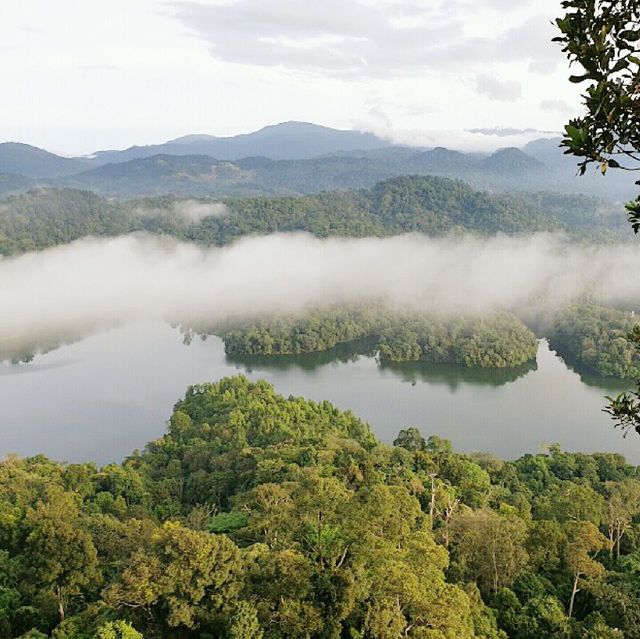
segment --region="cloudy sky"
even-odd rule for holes
[[[447,145],[464,149],[504,146],[540,135],[534,132],[498,136],[489,130],[499,127],[556,131],[580,108],[577,90],[567,82],[568,67],[557,45],[551,44],[553,17],[561,14],[560,0],[109,0],[9,0],[0,2],[0,140],[21,141],[68,154],[159,142],[188,133],[232,135],[286,120],[303,120],[336,127],[369,130],[401,142]]]

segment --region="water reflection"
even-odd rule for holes
[[[461,384],[500,386],[514,381],[537,369],[537,361],[533,360],[521,366],[510,368],[470,368],[452,364],[438,364],[422,361],[399,362],[379,361],[375,340],[360,340],[335,346],[327,351],[297,355],[226,355],[226,361],[249,372],[256,370],[267,370],[290,371],[296,369],[310,371],[334,363],[354,363],[363,358],[374,359],[381,371],[390,373],[408,383],[415,384],[419,381],[424,383],[444,385],[454,392]]]
[[[521,366],[510,368],[471,368],[448,364],[435,364],[427,362],[380,362],[381,370],[388,370],[406,382],[414,384],[419,381],[424,383],[444,385],[454,392],[463,384],[468,384],[482,386],[501,386],[515,381],[536,370],[537,366],[536,360],[532,360]]]
[[[335,363],[355,363],[362,357],[373,358],[376,354],[375,341],[364,339],[338,345],[325,351],[295,355],[225,355],[226,361],[231,365],[244,368],[248,372],[269,369],[284,371],[299,369],[305,371],[312,371],[320,367]]]
[[[558,359],[564,363],[567,368],[579,376],[580,379],[585,385],[605,390],[610,394],[616,395],[628,390],[635,385],[635,379],[622,379],[614,377],[606,377],[597,374],[587,368],[576,363],[568,361],[555,351],[552,351]]]

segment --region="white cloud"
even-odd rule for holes
[[[86,239],[48,250],[0,260],[0,351],[8,353],[51,333],[53,327],[63,335],[81,335],[85,330],[132,321],[164,319],[187,323],[223,320],[238,315],[304,311],[307,306],[384,298],[389,304],[435,312],[485,313],[499,308],[520,311],[550,309],[588,293],[607,303],[640,297],[640,255],[633,245],[575,246],[557,236],[432,238],[421,235],[358,239],[319,239],[301,234],[246,238],[225,248],[208,248],[142,236],[126,236],[109,239]]]
[[[540,108],[541,100],[562,100],[579,108],[578,89],[567,81],[568,71],[560,48],[550,42],[554,30],[550,20],[560,12],[558,0],[304,0],[135,0],[112,0],[109,4],[68,0],[24,0],[0,3],[0,23],[3,29],[0,63],[3,93],[0,103],[1,140],[16,140],[68,153],[90,153],[100,149],[155,143],[193,132],[232,136],[281,121],[302,120],[345,129],[353,124],[386,129],[386,133],[448,131],[499,125],[520,128],[559,129],[565,121],[562,112]],[[512,102],[491,100],[476,91],[476,76],[489,73],[505,83],[520,82],[523,92],[515,110]]]
[[[553,99],[548,99],[540,102],[540,107],[543,111],[552,112],[556,112],[566,116],[576,112],[576,109],[563,100]]]
[[[501,80],[491,75],[481,74],[476,77],[476,88],[479,94],[483,94],[494,100],[509,102],[514,102],[522,97],[522,87],[519,81],[515,80]]]
[[[466,6],[468,16],[452,13],[447,5],[436,2],[414,3],[409,9],[401,4],[384,2],[367,3],[362,0],[306,0],[303,9],[297,0],[235,0],[234,2],[210,3],[191,1],[174,3],[175,17],[206,42],[215,57],[231,62],[264,66],[279,65],[286,68],[340,77],[370,77],[411,74],[424,70],[438,68],[462,70],[482,62],[508,62],[524,60],[548,71],[561,56],[550,50],[551,29],[547,16],[535,15],[506,29],[495,29],[490,36],[471,33],[467,21],[478,16]]]

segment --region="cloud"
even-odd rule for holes
[[[548,15],[534,15],[491,37],[475,35],[469,26],[479,15],[485,20],[490,19],[479,11],[487,11],[482,5],[461,3],[459,11],[452,11],[447,3],[418,2],[412,3],[354,0],[306,0],[303,11],[298,0],[236,0],[231,2],[211,4],[196,1],[172,2],[173,16],[208,44],[213,55],[221,60],[244,64],[278,67],[346,78],[398,76],[451,69],[462,71],[485,62],[529,61],[535,70],[549,72],[561,57],[550,42],[553,32]],[[498,9],[505,3],[498,1],[489,4]]]
[[[532,128],[521,129],[517,128],[497,126],[492,128],[476,128],[468,129],[468,132],[475,134],[503,137],[507,137],[525,135],[530,135],[532,134],[537,136],[558,135],[558,132],[541,130]]]
[[[540,102],[540,106],[541,110],[548,112],[556,112],[561,114],[565,116],[569,115],[575,112],[575,109],[565,101],[556,99],[548,99]]]
[[[223,202],[205,202],[193,199],[177,200],[168,208],[140,207],[135,208],[134,212],[139,216],[144,217],[169,216],[167,217],[179,218],[190,223],[197,223],[208,217],[221,217],[228,214],[228,208]]]
[[[104,64],[93,64],[89,65],[81,65],[79,68],[84,71],[94,72],[109,71],[107,72],[116,71],[121,71],[122,67],[116,65]]]
[[[311,305],[381,299],[400,308],[445,313],[486,313],[500,308],[522,312],[556,307],[589,293],[606,303],[640,299],[640,255],[633,245],[579,246],[569,244],[561,237],[543,234],[520,238],[499,236],[491,238],[465,237],[435,239],[420,235],[358,239],[317,239],[301,233],[243,239],[226,248],[208,248],[145,236],[126,236],[110,239],[87,239],[43,251],[0,260],[0,353],[10,354],[54,330],[61,335],[81,335],[86,331],[119,323],[163,319],[187,324],[213,322],[249,314],[300,312]]]
[[[508,102],[514,102],[522,97],[522,88],[520,82],[513,80],[508,80],[504,81],[490,75],[481,74],[476,77],[476,89],[478,93],[485,95],[494,100]]]
[[[498,134],[492,129],[450,130],[433,130],[429,131],[419,130],[385,130],[381,128],[371,127],[374,132],[381,137],[385,137],[397,144],[432,148],[440,146],[459,151],[485,153],[492,152],[505,147],[521,147],[537,139],[548,137],[558,137],[562,133],[532,129],[526,130],[507,129]]]

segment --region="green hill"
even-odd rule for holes
[[[139,230],[169,235],[180,239],[208,245],[223,245],[248,234],[302,231],[321,237],[337,236],[350,237],[384,236],[412,232],[434,235],[463,231],[484,234],[506,233],[513,234],[561,230],[599,237],[614,236],[615,222],[623,224],[624,220],[604,216],[599,202],[592,198],[546,194],[527,194],[505,195],[477,191],[460,181],[428,176],[410,176],[390,179],[379,183],[371,189],[328,192],[308,196],[224,198],[225,214],[215,214],[195,221],[179,214],[185,200],[174,196],[118,201],[112,201],[88,191],[73,189],[41,188],[0,201],[0,254],[13,254],[72,241],[87,235],[112,236]],[[201,206],[221,201],[210,197],[196,200]],[[111,171],[126,173],[125,163],[109,167]],[[191,164],[193,158],[177,158]]]

